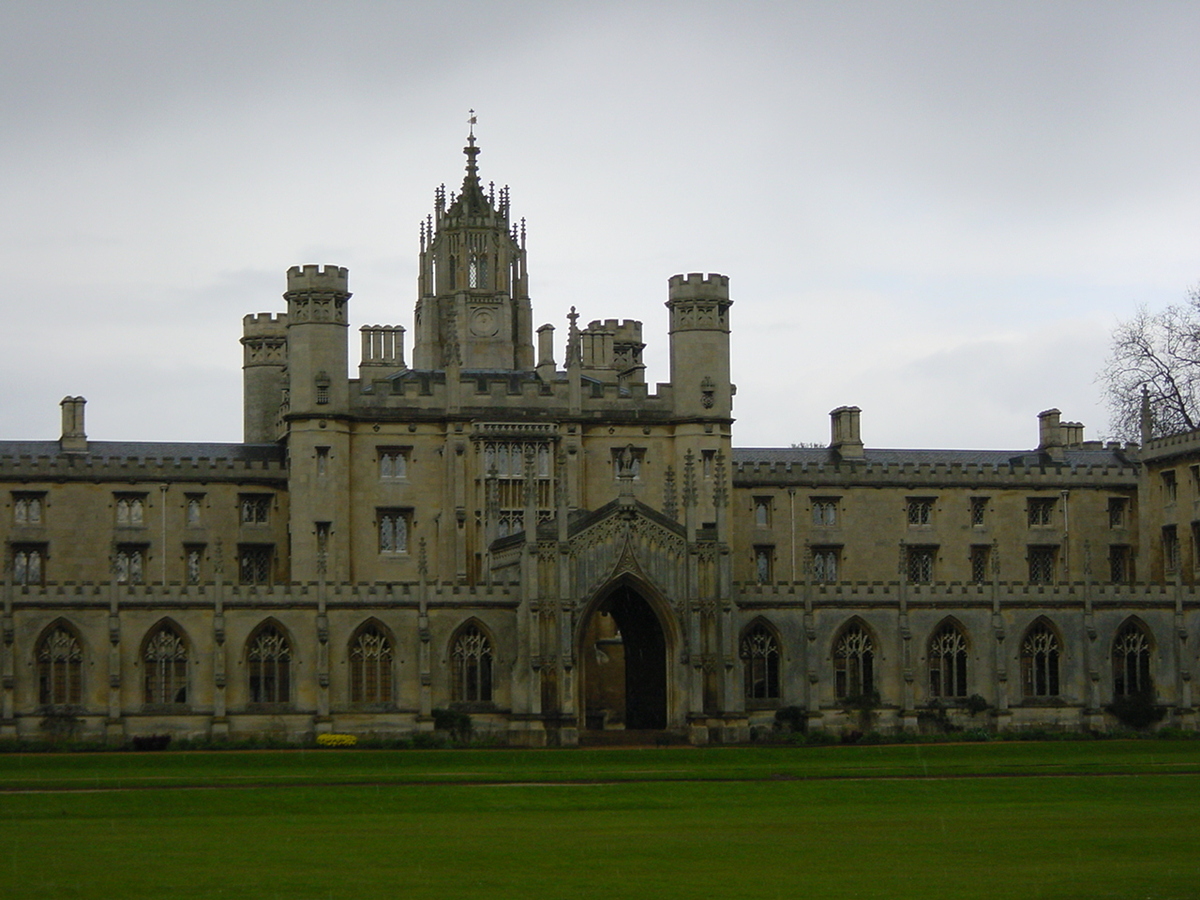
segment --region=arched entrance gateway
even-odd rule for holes
[[[618,729],[636,730],[665,729],[668,723],[667,636],[661,620],[642,592],[629,582],[620,582],[594,605],[583,627],[580,651],[583,673],[581,689],[584,727],[589,730]]]

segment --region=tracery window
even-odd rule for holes
[[[985,520],[988,498],[986,497],[972,497],[970,500],[970,522],[973,527],[981,527],[985,525]]]
[[[391,643],[385,632],[376,623],[369,623],[361,628],[352,640],[350,650],[350,673],[351,703],[390,703],[392,699],[392,669],[393,651]]]
[[[907,502],[907,521],[909,526],[926,526],[932,523],[933,506],[934,502],[933,498],[910,498]]]
[[[142,527],[144,523],[145,496],[138,494],[118,494],[115,499],[116,517],[116,525],[120,527]]]
[[[835,643],[834,654],[835,695],[839,701],[870,696],[874,691],[874,675],[873,671],[874,649],[872,637],[862,625],[855,623],[844,628]]]
[[[491,493],[487,505],[495,510],[497,531],[495,536],[503,537],[523,530],[527,468],[532,477],[533,502],[538,522],[547,522],[554,516],[554,463],[551,443],[544,441],[486,441],[483,445],[483,470],[486,491]],[[639,475],[643,457],[636,452],[628,464],[635,466],[631,471],[635,478]],[[614,472],[618,466],[614,453]]]
[[[145,547],[141,545],[122,544],[117,546],[114,561],[115,576],[117,583],[126,584],[141,584],[143,579],[145,556]]]
[[[13,520],[15,525],[41,525],[43,520],[44,493],[15,493],[13,497]]]
[[[244,494],[239,497],[241,520],[242,525],[250,525],[267,524],[269,520],[271,504],[271,496],[262,494]]]
[[[407,479],[408,456],[409,451],[405,448],[386,447],[378,449],[378,456],[379,478],[384,479]]]
[[[1030,498],[1027,503],[1027,510],[1028,526],[1033,527],[1047,527],[1053,524],[1053,517],[1056,501],[1052,498]]]
[[[273,545],[268,545],[243,544],[238,547],[239,581],[241,585],[266,585],[271,584],[273,553]]]
[[[778,699],[780,695],[779,674],[779,646],[774,634],[766,625],[760,622],[747,631],[741,641],[740,654],[743,663],[744,675],[744,692],[747,700]]]
[[[947,622],[936,631],[930,641],[928,656],[929,686],[931,698],[961,698],[967,696],[967,643],[964,634],[953,622]]]
[[[163,624],[146,642],[143,659],[145,667],[144,690],[144,703],[151,705],[182,704],[187,702],[187,680],[188,648],[181,635],[171,625]]]
[[[823,583],[832,583],[838,581],[840,550],[835,547],[814,547],[812,554],[812,576],[814,582]]]
[[[1030,546],[1028,550],[1029,584],[1050,584],[1054,582],[1055,576],[1055,568],[1056,548],[1052,546]]]
[[[1151,649],[1149,639],[1144,629],[1134,622],[1128,622],[1117,633],[1112,649],[1113,693],[1115,697],[1149,694],[1154,690],[1150,672],[1150,657]]]
[[[936,554],[936,547],[911,546],[907,548],[906,559],[908,581],[918,584],[932,583],[934,576],[934,565]]]
[[[379,509],[377,513],[379,536],[379,553],[384,554],[407,554],[409,550],[409,539],[411,510],[401,509]]]
[[[38,677],[39,703],[44,706],[80,705],[82,701],[82,664],[83,654],[81,645],[73,630],[60,623],[44,635],[38,645],[36,654]]]
[[[1022,684],[1024,695],[1028,698],[1054,697],[1060,693],[1060,645],[1056,634],[1046,622],[1036,622],[1028,631],[1022,643],[1021,656]]]
[[[837,499],[813,499],[812,504],[812,521],[814,526],[837,526],[838,503]]]
[[[44,545],[13,545],[12,562],[13,583],[21,585],[35,585],[42,584],[44,579],[44,567],[46,552]]]
[[[288,638],[274,625],[269,623],[262,626],[251,638],[247,647],[247,657],[249,672],[249,688],[250,702],[258,704],[284,704],[290,701],[290,674],[291,650]]]
[[[493,651],[489,639],[477,625],[469,623],[460,630],[453,641],[451,654],[453,670],[452,698],[459,702],[491,702],[493,693]]]

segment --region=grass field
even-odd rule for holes
[[[344,897],[729,898],[1200,898],[1200,742],[1065,742],[1061,743],[545,751],[345,751],[0,755],[0,897],[340,898]]]

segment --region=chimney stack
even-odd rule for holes
[[[843,406],[831,411],[831,440],[830,449],[836,450],[843,459],[862,459],[864,455],[864,447],[860,435],[860,408]]]
[[[62,432],[60,440],[60,446],[63,451],[74,452],[87,452],[88,444],[85,429],[85,415],[84,410],[86,402],[84,396],[72,397],[68,396],[63,399],[60,404],[62,411]]]

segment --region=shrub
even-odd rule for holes
[[[1105,709],[1115,716],[1124,726],[1140,731],[1145,731],[1165,717],[1166,707],[1155,705],[1153,691],[1144,691],[1134,694],[1115,698]]]
[[[451,738],[457,742],[464,743],[470,739],[472,732],[472,724],[470,715],[462,710],[438,708],[432,710],[434,726],[437,731],[448,732]]]
[[[316,744],[320,747],[332,748],[343,747],[353,747],[357,745],[358,741],[356,736],[349,734],[343,734],[328,733],[318,735],[316,739]]]
[[[990,705],[986,699],[979,694],[972,694],[964,701],[964,707],[968,713],[972,717],[989,709]]]
[[[804,707],[794,706],[786,706],[777,710],[774,715],[774,728],[779,731],[794,733],[806,733],[808,722],[807,712]]]
[[[172,738],[169,734],[141,735],[132,737],[130,744],[134,751],[161,751],[166,749],[171,742]]]

